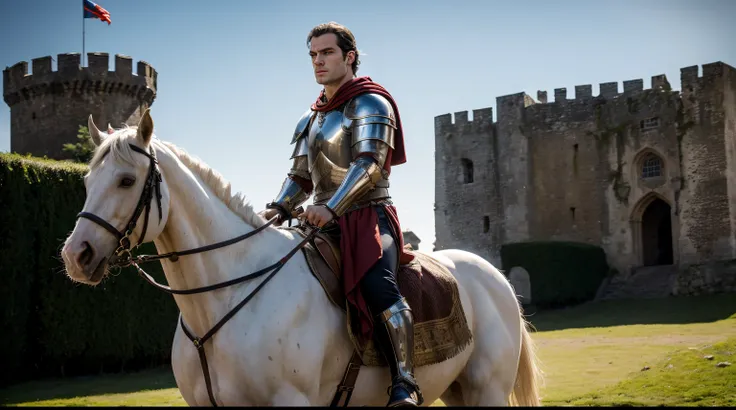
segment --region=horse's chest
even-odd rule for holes
[[[204,349],[213,392],[217,402],[227,405],[267,405],[284,381],[302,374],[309,375],[308,368],[301,365],[299,351],[308,352],[307,341],[296,342],[292,347],[287,340],[300,340],[300,338],[267,327],[257,330],[252,328],[245,332],[234,329],[221,329],[206,345]],[[206,383],[205,372],[198,354],[189,340],[182,339],[174,349],[174,371],[177,382],[186,401],[201,406],[210,406],[210,401]]]

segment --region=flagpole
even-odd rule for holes
[[[82,14],[83,15],[83,19],[82,17],[83,23],[83,40],[82,59],[82,67],[84,66],[85,56],[85,23],[84,10]]]

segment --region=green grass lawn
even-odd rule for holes
[[[673,298],[656,300],[598,302],[567,309],[537,313],[529,317],[537,330],[534,334],[546,379],[542,392],[544,405],[629,405],[736,406],[736,295],[719,295],[708,297]],[[184,405],[169,368],[163,368],[133,374],[96,376],[64,380],[36,381],[0,390],[0,405],[74,406],[78,405],[133,406],[171,406]],[[716,367],[718,362],[731,362],[732,366]],[[704,359],[711,354],[714,360]]]
[[[670,354],[635,374],[616,384],[590,392],[581,396],[569,398],[565,403],[577,406],[654,406],[658,405],[713,406],[736,407],[736,338],[732,337],[723,342],[696,348],[681,349]],[[726,367],[718,367],[725,362],[732,364]]]

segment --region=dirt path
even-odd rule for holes
[[[567,338],[558,338],[546,339],[542,337],[538,338],[537,343],[539,347],[552,347],[563,346],[569,348],[589,347],[597,345],[603,346],[608,345],[626,345],[635,346],[641,344],[680,345],[696,346],[705,343],[714,343],[726,339],[729,335],[729,333],[718,335],[685,335],[679,334],[630,337],[595,336]]]

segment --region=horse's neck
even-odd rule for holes
[[[158,253],[185,250],[213,244],[233,238],[254,230],[215,196],[208,187],[178,161],[172,158],[161,158],[161,167],[170,191],[171,203],[167,226],[155,241]],[[273,263],[274,259],[268,242],[277,241],[275,233],[264,231],[235,244],[217,249],[180,257],[177,262],[162,260],[167,282],[172,289],[191,289],[223,282],[258,270]],[[231,308],[233,289],[244,285],[238,285],[190,295],[174,295],[176,302],[188,327],[201,336],[207,331]],[[259,282],[263,279],[253,279]]]

